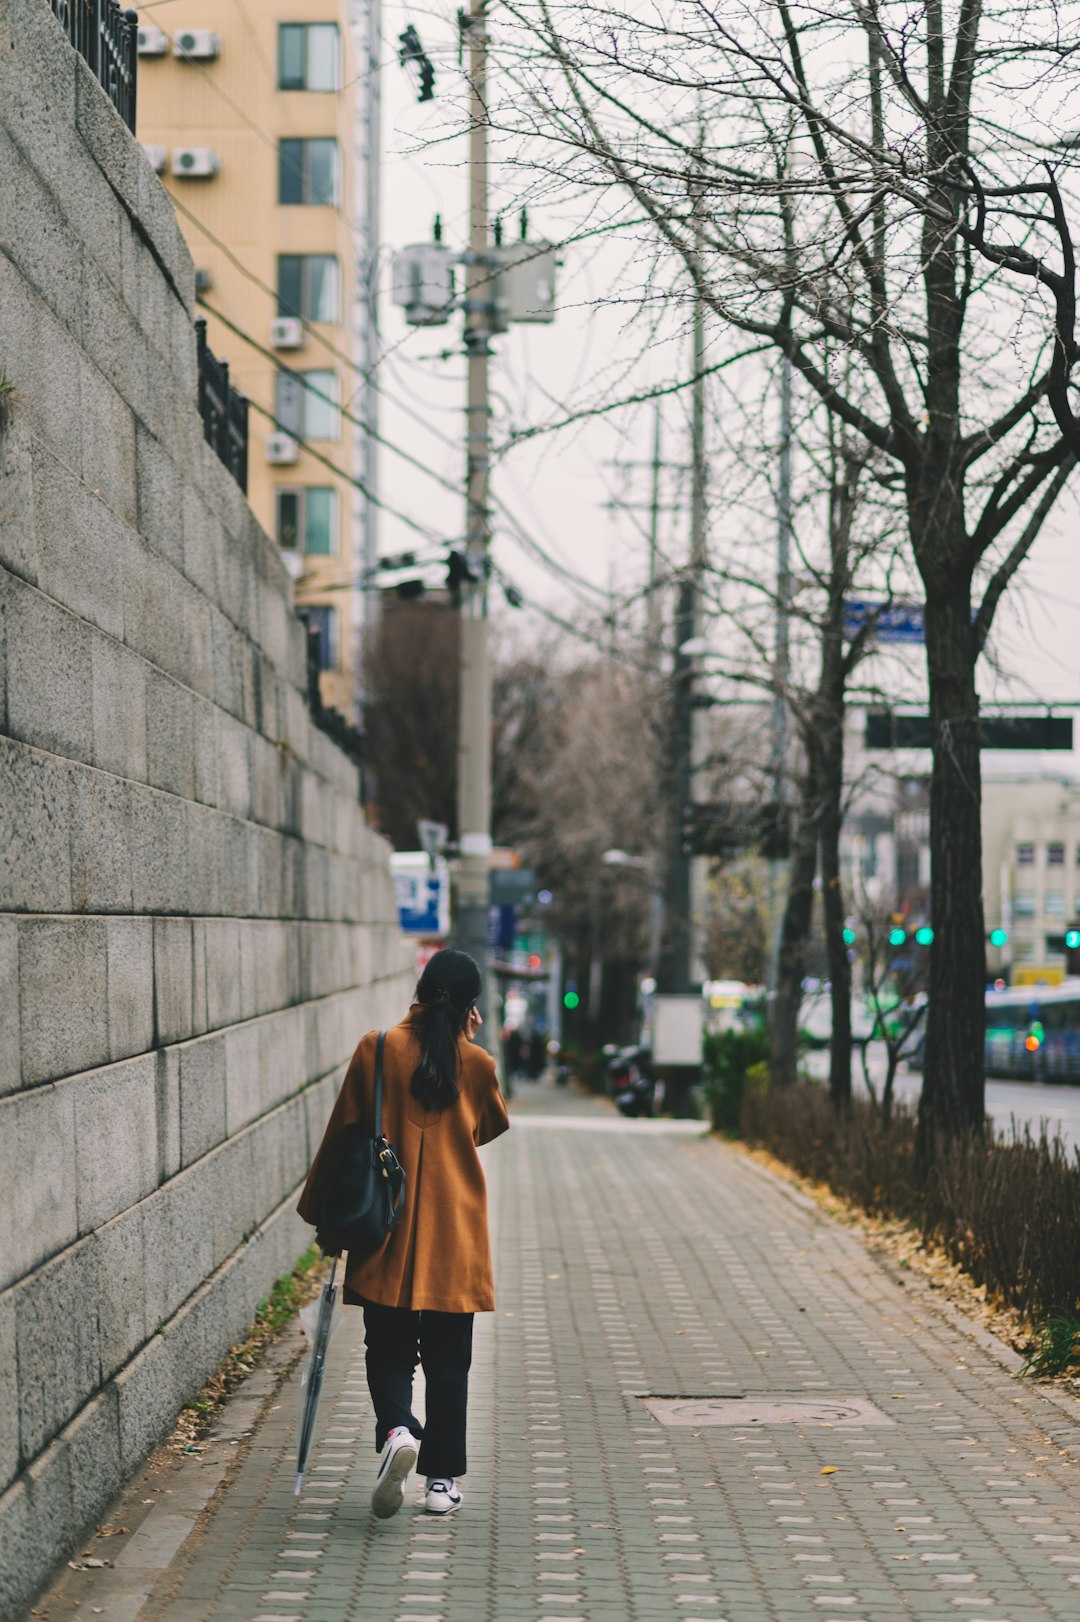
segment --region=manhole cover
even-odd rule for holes
[[[693,1427],[720,1426],[743,1427],[784,1423],[820,1424],[833,1427],[892,1426],[896,1423],[866,1399],[787,1395],[772,1396],[670,1397],[652,1396],[641,1399],[655,1418],[663,1425]]]

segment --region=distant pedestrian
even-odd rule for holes
[[[466,1411],[474,1313],[495,1309],[484,1179],[476,1148],[505,1132],[510,1124],[491,1056],[473,1041],[480,1027],[481,976],[476,962],[465,952],[446,948],[428,960],[406,1019],[385,1034],[382,1127],[406,1171],[405,1199],[397,1226],[380,1250],[347,1261],[343,1301],[364,1308],[367,1379],[376,1417],[376,1449],[382,1456],[372,1495],[372,1510],[381,1519],[395,1514],[404,1500],[406,1479],[416,1464],[426,1478],[424,1509],[441,1516],[459,1509],[463,1498],[455,1480],[466,1473]],[[317,1223],[340,1132],[359,1122],[372,1129],[376,1031],[361,1039],[349,1067],[297,1208],[306,1221]],[[419,1360],[426,1380],[426,1417],[423,1425],[412,1412],[413,1376]]]

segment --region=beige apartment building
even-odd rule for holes
[[[256,516],[281,545],[296,581],[296,598],[317,634],[323,700],[356,719],[359,594],[352,588],[361,568],[354,498],[355,429],[342,415],[359,388],[349,322],[355,281],[354,72],[346,0],[176,0],[171,5],[140,14],[138,135],[171,195],[197,269],[197,285],[212,352],[228,361],[232,384],[249,399],[249,499]]]
[[[1060,938],[1080,914],[1080,784],[1062,776],[1016,774],[983,777],[983,889],[987,931],[1000,927],[1008,933],[1008,943],[1000,949],[988,946],[988,968],[1008,974],[1013,983],[1058,982],[1064,977],[1065,957]]]

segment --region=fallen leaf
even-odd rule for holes
[[[113,1563],[105,1560],[91,1557],[85,1559],[84,1563],[86,1568],[91,1569],[99,1569],[108,1567]]]
[[[829,1475],[836,1473],[837,1467],[829,1465],[821,1468],[818,1474],[825,1475]]]
[[[130,1534],[131,1528],[126,1526],[107,1524],[97,1528],[97,1536],[104,1538],[120,1535],[125,1535]]]

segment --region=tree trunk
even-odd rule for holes
[[[819,808],[816,765],[812,753],[808,758],[791,861],[788,889],[780,932],[776,987],[769,1018],[770,1069],[772,1084],[779,1087],[793,1085],[798,1075],[798,1022],[802,999],[806,944],[812,916],[814,880],[817,866],[818,827]]]
[[[930,948],[924,1079],[918,1118],[918,1157],[925,1168],[937,1139],[983,1129],[985,1118],[984,1046],[985,1028],[985,952],[981,850],[981,792],[978,699],[975,683],[975,648],[971,625],[970,584],[966,579],[927,589],[925,620],[933,753],[930,813],[932,944]]]
[[[851,970],[848,947],[844,940],[845,910],[840,874],[840,834],[843,814],[844,726],[843,672],[841,667],[822,682],[824,701],[820,713],[821,723],[817,744],[820,754],[820,847],[824,921],[830,984],[831,1024],[829,1079],[830,1095],[835,1108],[846,1109],[850,1103],[852,1090],[851,1066],[852,1046],[851,995]],[[843,651],[837,645],[834,657],[839,666]],[[833,652],[826,649],[827,660]]]

